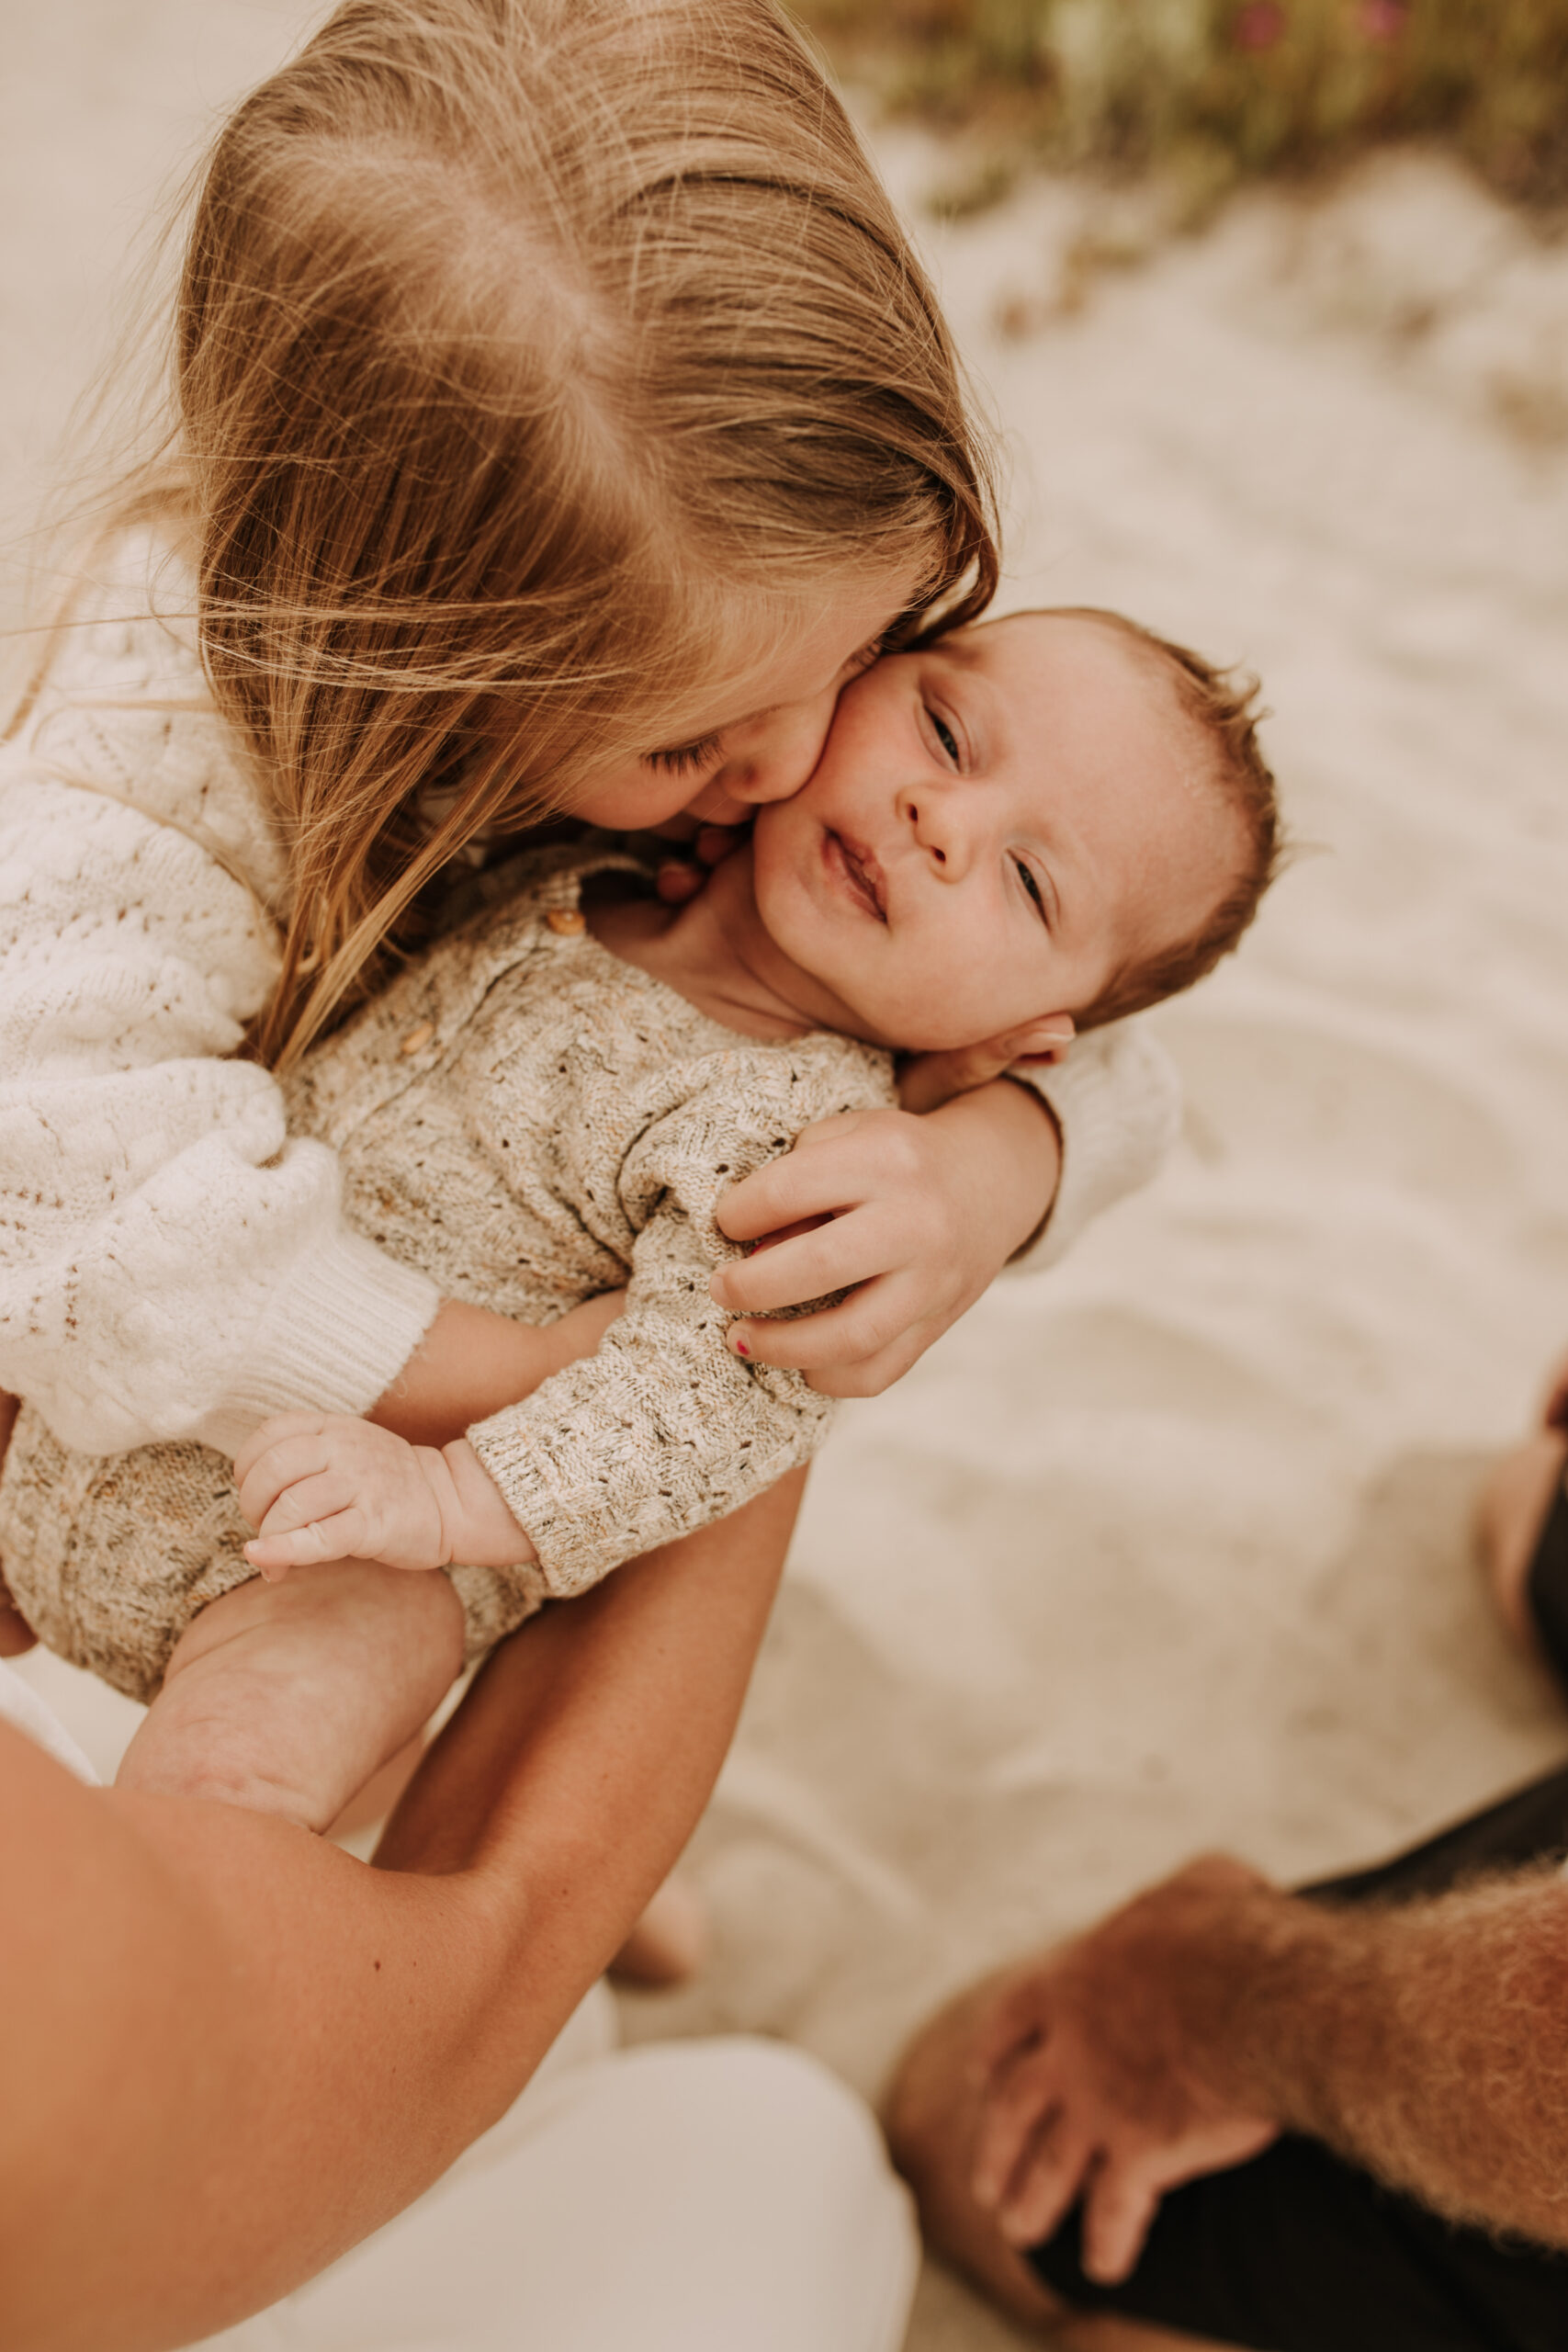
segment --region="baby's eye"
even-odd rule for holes
[[[953,731],[941,715],[928,707],[928,714],[932,729],[944,751],[955,767],[959,764],[959,746]]]
[[[686,745],[654,752],[644,755],[644,763],[664,773],[682,775],[712,767],[722,751],[723,738],[720,733],[713,733]]]
[[[1049,919],[1038,881],[1027,862],[1016,857],[1013,862],[1026,893],[1033,904],[1043,923],[1049,929]]]

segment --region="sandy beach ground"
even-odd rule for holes
[[[747,2026],[800,2040],[874,2094],[907,2029],[948,1987],[1027,1940],[1064,1931],[1198,1847],[1224,1844],[1287,1878],[1367,1860],[1568,1754],[1568,1713],[1492,1628],[1469,1563],[1468,1515],[1484,1459],[1529,1417],[1548,1360],[1568,1343],[1568,252],[1546,247],[1440,162],[1390,157],[1312,201],[1250,197],[1202,236],[1144,254],[1141,201],[1051,182],[940,233],[921,208],[954,161],[919,134],[879,130],[877,152],[935,260],[960,338],[1005,435],[1010,478],[1009,603],[1111,603],[1267,679],[1270,745],[1300,852],[1239,962],[1157,1021],[1189,1089],[1184,1139],[1168,1172],[1049,1275],[1007,1281],[888,1397],[846,1410],[819,1468],[742,1732],[693,1855],[719,1928],[716,1962],[690,1993],[628,2007],[635,2034]],[[0,119],[0,511],[16,517],[37,490],[51,434],[99,348],[128,235],[216,105],[275,56],[305,12],[230,0],[60,1],[44,12],[8,0]],[[918,2352],[995,2352],[1011,2333],[933,2270],[910,2337]],[[133,1712],[45,1659],[30,1668],[108,1763]]]

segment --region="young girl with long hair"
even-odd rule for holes
[[[444,874],[496,835],[567,810],[603,824],[652,826],[683,808],[716,820],[795,787],[814,763],[838,686],[874,645],[984,606],[997,578],[987,475],[935,300],[851,130],[795,36],[762,0],[350,0],[224,127],[199,190],[180,289],[166,444],[130,486],[4,748],[6,1240],[0,1279],[0,1385],[29,1396],[63,1441],[96,1451],[192,1435],[231,1451],[269,1410],[377,1408],[409,1432],[452,1434],[538,1374],[539,1348],[523,1328],[452,1306],[344,1227],[331,1156],[288,1136],[275,1077],[416,937]],[[768,1299],[865,1285],[836,1316],[752,1334],[760,1359],[800,1363],[830,1388],[878,1387],[907,1363],[1041,1224],[1056,1167],[1052,1122],[1002,1081],[924,1122],[897,1114],[827,1135],[731,1208],[738,1239],[829,1210],[835,1227],[773,1254]],[[1103,1091],[1079,1075],[1074,1178],[1092,1202]],[[1125,1117],[1149,1116],[1141,1060],[1119,1089]]]
[[[987,467],[934,297],[839,106],[772,0],[348,0],[222,129],[197,197],[178,297],[166,432],[118,496],[51,629],[0,751],[0,1384],[32,1402],[62,1442],[103,1453],[164,1438],[234,1449],[272,1411],[366,1412],[412,1438],[445,1442],[592,1341],[597,1324],[529,1328],[450,1301],[344,1224],[333,1155],[288,1129],[277,1077],[425,933],[450,875],[541,820],[735,821],[811,771],[840,686],[875,647],[984,607],[997,578]],[[0,1950],[0,2304],[7,2342],[50,2347],[183,2342],[288,2290],[408,2203],[513,2096],[680,1849],[723,1756],[799,1491],[767,1495],[498,1651],[399,1815],[375,1872],[299,1833],[258,1836],[232,1810],[83,1792],[0,1723],[8,1912],[28,1928]],[[756,1361],[799,1365],[832,1394],[872,1392],[897,1375],[1050,1216],[1050,1248],[1158,1153],[1170,1098],[1155,1049],[1112,1032],[1035,1093],[1002,1079],[919,1119],[892,1109],[826,1125],[726,1202],[737,1239],[830,1216],[731,1273],[728,1305],[746,1314],[847,1288],[827,1314],[747,1326]],[[640,2342],[761,2342],[774,2304],[739,2292],[731,2262],[703,2334],[630,2281]],[[908,2268],[874,2311],[826,2288],[789,2342],[892,2347]],[[802,2209],[786,2225],[792,2276],[811,2279],[819,2223]]]

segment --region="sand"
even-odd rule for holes
[[[1568,1344],[1568,264],[1439,162],[1391,158],[1313,202],[1250,198],[1203,236],[1145,252],[1144,205],[1046,182],[960,228],[921,222],[964,347],[1005,433],[1010,476],[1009,602],[1108,602],[1267,677],[1269,737],[1300,854],[1239,961],[1157,1022],[1187,1080],[1187,1126],[1171,1167],[1050,1275],[1007,1281],[890,1396],[846,1410],[818,1470],[745,1723],[692,1860],[719,1922],[717,1961],[691,1993],[628,2007],[635,2034],[747,2025],[800,2040],[874,2093],[907,2030],[945,1989],[1029,1939],[1059,1934],[1199,1847],[1226,1845],[1288,1878],[1368,1859],[1568,1754],[1568,1715],[1490,1624],[1469,1564],[1467,1517],[1485,1457],[1526,1420],[1549,1359]],[[67,0],[8,27],[0,243],[0,510],[29,495],[51,424],[86,362],[129,226],[169,157],[302,17],[297,7],[186,0],[116,7]],[[1013,2337],[935,2270],[917,2310],[915,2352],[983,2352]],[[31,1669],[107,1762],[131,1712],[47,1660]],[[878,153],[912,210],[954,163],[920,136],[879,131]]]

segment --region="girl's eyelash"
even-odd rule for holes
[[[944,751],[957,766],[961,759],[955,733],[942,718],[936,711],[928,709],[931,723]]]
[[[661,772],[680,776],[711,765],[722,748],[722,735],[714,733],[687,745],[652,752],[645,756],[645,763]]]
[[[1038,881],[1026,861],[1016,857],[1013,862],[1026,891],[1046,928],[1050,928],[1049,917]]]

